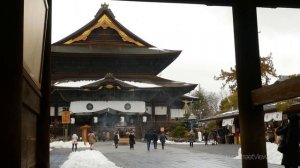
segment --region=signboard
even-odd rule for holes
[[[226,125],[232,126],[234,121],[234,118],[230,118],[228,119],[223,119],[222,124],[222,126],[228,126]]]
[[[282,112],[276,112],[272,113],[265,113],[264,118],[264,122],[268,122],[272,120],[277,121],[282,121],[283,117]]]
[[[70,111],[62,111],[62,124],[70,124],[71,120],[70,122]]]

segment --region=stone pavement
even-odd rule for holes
[[[180,168],[184,167],[191,168],[241,168],[241,160],[232,158],[237,155],[238,145],[217,145],[213,146],[211,145],[207,146],[203,145],[195,145],[191,149],[187,143],[187,145],[167,144],[164,151],[162,150],[160,144],[158,145],[158,149],[153,149],[153,145],[151,143],[151,148],[149,152],[147,151],[145,143],[137,142],[134,150],[130,150],[128,145],[120,145],[118,149],[114,148],[114,147],[112,142],[97,142],[95,146],[95,150],[98,150],[104,154],[110,161],[114,162],[117,166],[125,168],[170,168]],[[67,158],[71,150],[72,149],[55,149],[50,152],[50,168],[58,168]],[[269,164],[269,168],[282,168],[282,166]],[[86,148],[84,149],[77,149],[80,150],[87,150]]]

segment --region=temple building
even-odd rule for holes
[[[148,43],[131,32],[118,22],[107,4],[102,4],[94,19],[75,32],[55,43],[51,47],[51,122],[54,127],[63,127],[61,114],[69,110],[71,118],[67,128],[72,132],[79,131],[80,126],[89,125],[96,132],[99,137],[104,137],[109,138],[114,130],[135,130],[137,137],[141,137],[144,131],[148,129],[166,129],[170,121],[183,117],[184,113],[185,102],[196,98],[186,95],[198,85],[189,83],[174,81],[157,76],[180,55],[181,51],[177,50],[160,49]]]

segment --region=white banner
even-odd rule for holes
[[[234,119],[235,118],[231,118],[227,119],[223,119],[222,123],[222,127],[223,126],[229,125],[229,126],[233,125]]]
[[[50,116],[55,116],[55,107],[50,107]]]
[[[70,103],[70,108],[69,110],[73,113],[80,113],[91,112],[95,112],[103,110],[108,109],[108,108],[123,112],[127,112],[131,113],[136,112],[140,113],[144,113],[146,109],[145,108],[145,102],[141,101],[74,101]]]
[[[276,121],[282,121],[282,112],[277,112],[273,113],[273,119]]]
[[[267,122],[271,121],[273,119],[275,121],[282,121],[282,113],[280,112],[275,112],[273,113],[265,113],[264,117],[264,121]]]
[[[185,111],[184,109],[171,109],[171,119],[178,118],[183,118]]]
[[[155,106],[155,115],[166,115],[167,113],[167,107],[165,106]]]

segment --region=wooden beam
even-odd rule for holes
[[[298,0],[256,0],[256,6],[259,7],[276,8],[300,8],[300,1]]]
[[[298,77],[292,78],[282,82],[268,86],[263,87],[252,91],[252,99],[253,105],[261,105],[276,102],[283,100],[292,99],[290,98],[300,97],[300,76]]]
[[[201,4],[211,6],[231,6],[233,1],[234,0],[152,0],[154,1],[150,0],[119,0],[122,1],[128,1],[145,2],[154,2],[171,3],[176,3],[193,4]]]
[[[232,6],[234,1],[235,0],[123,0],[126,1],[147,2],[157,2],[172,3],[176,3],[195,4],[201,4],[211,6]],[[300,1],[298,0],[256,0],[255,6],[258,7],[277,8],[277,7],[288,8],[300,8]]]

